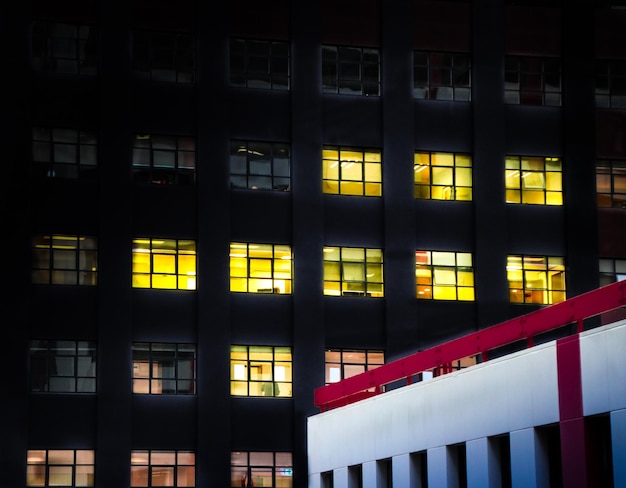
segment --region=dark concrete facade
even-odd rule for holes
[[[595,207],[595,158],[626,159],[626,111],[595,109],[593,67],[595,57],[624,58],[625,11],[595,7],[590,0],[562,8],[515,5],[498,0],[477,0],[473,3],[417,0],[228,2],[223,11],[206,1],[149,2],[113,0],[34,2],[12,0],[0,6],[6,75],[2,95],[4,165],[10,177],[3,193],[9,285],[5,295],[5,351],[10,368],[0,404],[0,487],[25,486],[26,449],[83,448],[96,451],[96,487],[129,486],[131,449],[187,449],[196,451],[197,486],[229,486],[231,450],[294,452],[294,487],[306,487],[306,417],[314,413],[313,390],[324,383],[324,349],[329,348],[382,349],[389,360],[530,311],[534,308],[508,303],[506,255],[531,253],[565,256],[568,297],[598,287],[598,257],[626,258],[626,212]],[[96,340],[98,347],[98,395],[31,395],[28,391],[28,341],[34,338]],[[30,178],[30,137],[33,124],[90,127],[98,132],[98,181],[36,182]],[[91,21],[99,26],[99,64],[97,77],[75,77],[32,71],[30,60],[31,20]],[[30,284],[31,235],[38,232],[86,233],[98,236],[98,287],[36,287]],[[198,346],[198,394],[192,397],[132,396],[132,341],[195,342]],[[139,235],[197,239],[199,288],[193,293],[131,288],[131,240]],[[135,27],[178,28],[197,34],[197,83],[170,85],[134,80],[131,70],[131,32]],[[130,180],[131,138],[137,132],[170,133],[197,137],[197,186],[135,187]],[[292,346],[295,390],[292,399],[234,398],[229,395],[229,348],[231,344]],[[230,241],[290,244],[295,254],[293,295],[230,294],[228,286],[228,250]],[[232,192],[228,185],[229,140],[233,138],[289,142],[292,150],[292,191],[288,193]],[[240,35],[290,41],[291,91],[233,89],[228,83],[228,39]],[[385,250],[385,299],[323,297],[322,246],[380,247]],[[323,195],[321,184],[321,153],[323,144],[381,147],[383,155],[383,198]],[[476,287],[476,302],[418,301],[415,297],[414,252],[417,248],[473,252]],[[505,154],[555,155],[564,158],[564,206],[557,207],[505,205],[503,179]],[[325,43],[378,47],[381,51],[381,97],[323,95],[321,88],[321,45]],[[563,63],[563,103],[561,107],[506,105],[503,100],[504,54],[558,55]],[[413,199],[413,151],[417,150],[469,152],[473,157],[473,202],[445,202]],[[472,53],[472,103],[412,99],[412,56],[415,49]]]

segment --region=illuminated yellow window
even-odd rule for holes
[[[230,292],[292,294],[292,258],[291,247],[286,245],[242,243],[232,242],[230,246]]]
[[[292,356],[290,347],[256,346],[232,345],[231,350],[231,369],[230,373],[231,387],[231,396],[253,396],[292,397]]]
[[[558,205],[563,205],[562,170],[561,158],[548,157],[506,156],[506,168],[505,172],[506,186],[506,202],[517,204]]]
[[[194,240],[188,240],[145,238],[133,239],[132,262],[132,286],[136,288],[146,288],[196,290],[196,245]]]
[[[420,199],[451,200],[459,200],[468,201],[472,200],[472,160],[470,155],[464,154],[433,152],[414,152],[414,197]]]
[[[232,451],[231,456],[231,487],[260,487],[293,488],[293,473],[292,452],[283,452],[261,451],[256,452],[240,451]]]
[[[333,146],[325,146],[323,150],[323,192],[330,194],[365,196],[382,196],[382,175],[381,154],[380,150],[370,149],[365,150]]]
[[[560,257],[531,256],[512,255],[507,257],[507,275],[509,286],[509,293],[510,303],[553,304],[566,300],[566,291],[564,259]]]
[[[68,487],[94,487],[94,462],[95,458],[93,450],[82,450],[65,449],[61,450],[27,450],[27,473],[26,486],[31,487],[57,486]]]
[[[474,301],[474,274],[471,253],[461,252],[416,251],[416,288],[417,298],[424,299],[468,301]]]
[[[132,450],[131,455],[131,488],[140,487],[196,487],[195,462],[195,453],[191,451],[140,450]]]
[[[77,235],[40,235],[34,235],[32,253],[32,282],[37,284],[93,286],[97,284],[97,263],[98,259],[96,237]]]
[[[324,295],[345,296],[384,297],[383,267],[383,253],[381,249],[342,247],[324,247]]]
[[[596,163],[596,179],[597,201],[598,206],[605,207],[626,208],[626,160],[603,160]]]
[[[376,350],[360,350],[338,349],[327,349],[325,353],[325,383],[327,384],[336,382],[376,368],[384,364],[384,351]]]

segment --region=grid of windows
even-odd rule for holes
[[[376,350],[327,349],[325,352],[325,383],[328,384],[337,382],[342,380],[376,368],[384,364],[384,351]]]
[[[601,160],[596,162],[596,177],[597,205],[603,207],[626,208],[626,160]]]
[[[94,450],[74,450],[70,449],[56,450],[50,450],[27,450],[27,467],[26,486],[31,487],[57,486],[62,487],[94,487]]]
[[[462,252],[425,251],[420,250],[415,252],[416,266],[416,297],[422,299],[474,301],[474,274],[471,253]]]
[[[509,287],[509,298],[511,303],[552,304],[566,300],[566,288],[564,258],[556,257],[517,255],[509,255],[507,259],[507,275]]]
[[[290,245],[283,245],[233,242],[230,245],[230,292],[292,294],[292,254]]]
[[[597,107],[608,108],[626,108],[626,60],[596,60],[595,72],[595,99]]]
[[[195,472],[195,453],[191,451],[147,450],[133,450],[131,454],[131,474],[130,487],[196,487]]]
[[[518,156],[508,155],[505,159],[506,202],[516,204],[559,205],[563,205],[562,180],[562,163],[560,158],[554,157],[540,157]]]
[[[32,151],[33,173],[36,178],[47,178],[92,179],[96,177],[97,157],[97,137],[95,132],[64,128],[34,127],[32,135]]]
[[[230,39],[230,81],[233,86],[251,88],[259,88],[277,90],[290,90],[290,70],[289,47],[287,42],[244,39]]]
[[[292,355],[290,347],[257,346],[233,345],[231,349],[231,369],[230,373],[231,395],[236,396],[245,396],[292,397]]]
[[[195,184],[196,154],[196,143],[193,137],[155,135],[138,135],[134,137],[132,162],[133,174],[133,180],[137,183],[145,183],[161,185],[178,184]]]
[[[94,26],[79,24],[46,22],[36,21],[32,27],[32,59],[34,68],[39,70],[70,74],[95,74],[97,70],[97,45],[98,31]]]
[[[505,59],[505,88],[504,97],[505,103],[530,105],[561,106],[561,69],[560,60],[556,58],[547,58],[507,55]]]
[[[196,56],[195,37],[190,33],[174,32],[137,31],[133,33],[133,72],[138,79],[167,82],[182,83],[191,83],[195,82]]]
[[[414,197],[420,199],[449,200],[472,200],[472,159],[470,155],[465,154],[434,152],[414,152]]]
[[[323,146],[323,192],[330,194],[365,196],[382,196],[382,162],[381,151],[377,149],[365,149],[334,146]]]
[[[414,59],[413,96],[419,99],[466,101],[471,101],[471,58],[469,54],[463,53],[423,52],[415,51]]]
[[[291,186],[290,179],[290,168],[291,164],[290,145],[283,143],[261,142],[233,140],[230,145],[230,180],[231,188],[238,189],[266,190],[289,191]]]
[[[383,269],[383,253],[381,249],[345,247],[324,247],[324,263],[324,295],[344,296],[384,297]]]
[[[191,290],[196,290],[196,244],[194,240],[163,239],[157,238],[138,238],[133,240],[132,259],[132,286],[136,288],[149,288]]]
[[[94,393],[96,389],[96,347],[94,342],[63,340],[56,341],[50,340],[34,340],[30,342],[29,355],[30,390],[34,392],[73,393]]]
[[[292,452],[250,452],[236,451],[231,453],[231,487],[259,487],[282,488],[293,488],[292,476],[293,472]]]
[[[323,93],[332,93],[369,96],[380,96],[380,54],[378,49],[370,48],[323,45],[322,50],[322,71]]]
[[[64,235],[56,234],[50,235],[38,234],[33,237],[32,260],[32,282],[36,284],[71,285],[93,286],[97,284],[97,247],[95,237],[79,235]]]
[[[604,286],[614,282],[626,280],[626,259],[604,258],[600,258],[599,263],[600,282],[598,286]]]
[[[133,393],[140,394],[196,394],[196,346],[192,344],[158,343],[134,343],[132,347],[133,367]]]

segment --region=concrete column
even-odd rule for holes
[[[611,427],[612,453],[614,484],[615,488],[626,488],[626,410],[622,410],[614,411],[610,413]]]
[[[307,488],[322,488],[321,474],[319,473],[313,473],[315,474],[310,474],[308,477],[308,481]]]
[[[467,471],[467,488],[501,488],[500,455],[499,451],[491,439],[485,437],[478,439],[466,442]]]
[[[421,459],[414,455],[408,454],[404,454],[392,457],[392,478],[394,487],[417,488],[423,488],[421,475],[422,471],[426,467],[421,465]]]
[[[548,456],[545,448],[537,432],[534,428],[530,428],[510,433],[511,457],[511,468],[512,488],[549,488],[550,484]]]
[[[427,457],[428,483],[428,488],[458,488],[459,485],[458,474],[454,457],[456,452],[455,450],[447,446],[428,449]]]
[[[387,488],[387,478],[388,480],[390,466],[387,460],[381,461],[372,461],[362,464],[362,488]],[[355,487],[349,486],[349,488],[357,488]]]
[[[349,476],[348,467],[342,467],[333,471],[333,488],[349,488]]]

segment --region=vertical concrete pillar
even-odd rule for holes
[[[342,467],[333,471],[333,488],[349,488],[349,476],[348,467]]]
[[[315,474],[310,474],[308,477],[308,481],[307,488],[322,488],[321,475],[320,473],[313,473]]]
[[[428,483],[428,488],[458,488],[459,485],[458,474],[454,457],[456,453],[455,450],[446,446],[429,449],[427,455]]]
[[[501,488],[500,454],[492,439],[484,437],[479,439],[471,440],[466,443],[467,469],[467,488]]]
[[[380,461],[372,461],[362,464],[362,488],[387,488],[387,481],[390,474],[389,472],[390,468],[388,460],[384,460]],[[358,488],[356,487],[348,487],[351,488]]]
[[[611,427],[612,453],[614,484],[614,488],[626,488],[626,410],[622,410],[614,411],[610,413]]]
[[[422,471],[425,467],[421,466],[421,459],[414,455],[408,454],[404,454],[392,457],[392,478],[394,487],[415,488],[423,488],[421,475]]]
[[[511,468],[512,488],[550,488],[548,455],[544,446],[537,432],[534,428],[529,428],[510,433],[511,457]]]

